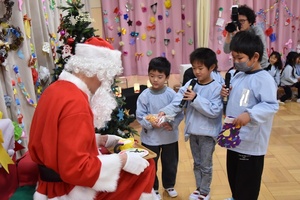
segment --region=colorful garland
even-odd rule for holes
[[[14,2],[9,0],[4,0],[4,4],[6,9],[6,13],[3,15],[4,16],[0,18],[0,24],[4,22],[8,22],[12,15],[12,8],[14,4]]]

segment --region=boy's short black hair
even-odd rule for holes
[[[234,51],[238,53],[242,53],[247,55],[249,58],[250,60],[254,55],[256,51],[259,55],[259,57],[258,61],[260,62],[262,59],[263,52],[264,50],[264,46],[259,36],[249,31],[239,31],[234,35],[230,44],[230,51]]]
[[[217,71],[218,66],[217,65],[217,63],[218,63],[216,55],[214,51],[208,48],[202,47],[194,50],[190,55],[190,63],[192,64],[196,61],[197,63],[197,61],[204,64],[209,70],[215,63],[215,65],[214,71]]]
[[[161,73],[163,73],[167,76],[165,77],[169,77],[171,69],[171,65],[169,61],[164,57],[156,57],[152,59],[151,59],[149,63],[148,70],[148,74],[151,71],[157,71]]]
[[[253,9],[252,9],[246,5],[241,5],[243,6],[239,6],[238,9],[238,13],[239,15],[243,15],[247,17],[248,22],[252,25],[256,22],[256,15]]]

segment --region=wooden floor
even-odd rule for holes
[[[289,102],[280,107],[280,108],[274,119],[271,137],[267,154],[265,158],[265,163],[259,200],[300,200],[300,103],[293,102]],[[164,190],[160,187],[160,192],[164,200],[172,199],[181,200],[187,200],[191,192],[195,191],[195,182],[193,172],[193,161],[188,141],[184,142],[183,136],[184,122],[180,123],[179,149],[180,153],[177,180],[175,187],[178,193],[178,197],[174,198],[170,198]],[[226,173],[226,150],[217,145],[214,153],[213,162],[213,179],[211,187],[211,200],[222,200],[231,196]],[[147,77],[128,77],[129,86],[138,81],[141,84],[145,84],[147,80]],[[170,88],[179,83],[179,75],[171,75],[169,84]],[[131,125],[140,131],[140,126],[136,121]],[[158,172],[160,175],[160,167]]]

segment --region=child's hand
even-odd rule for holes
[[[159,112],[158,114],[158,118],[159,118],[166,115],[164,112]]]
[[[166,122],[165,122],[161,124],[161,128],[162,126],[165,130],[169,131],[172,131],[173,129],[170,123]]]
[[[237,126],[244,126],[251,121],[250,116],[248,112],[243,112],[245,113],[240,114],[238,117],[233,120],[233,124]]]
[[[196,93],[191,89],[187,88],[187,90],[184,94],[184,96],[183,100],[188,100],[189,101],[193,100],[196,96]]]
[[[220,94],[223,98],[228,96],[231,89],[231,86],[230,88],[226,88],[226,87],[225,83],[224,85],[222,85],[221,93]]]

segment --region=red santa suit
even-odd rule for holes
[[[67,80],[59,80],[50,85],[44,92],[39,101],[32,121],[28,148],[33,161],[40,165],[52,170],[60,176],[61,181],[51,182],[39,179],[34,199],[70,199],[74,200],[111,199],[152,199],[151,192],[154,180],[155,172],[155,166],[153,160],[149,160],[150,166],[145,169],[145,171],[138,176],[122,170],[120,157],[116,154],[105,155],[101,155],[98,150],[98,146],[94,132],[93,115],[89,105],[90,92],[85,84],[79,79],[70,73],[64,72]]]

